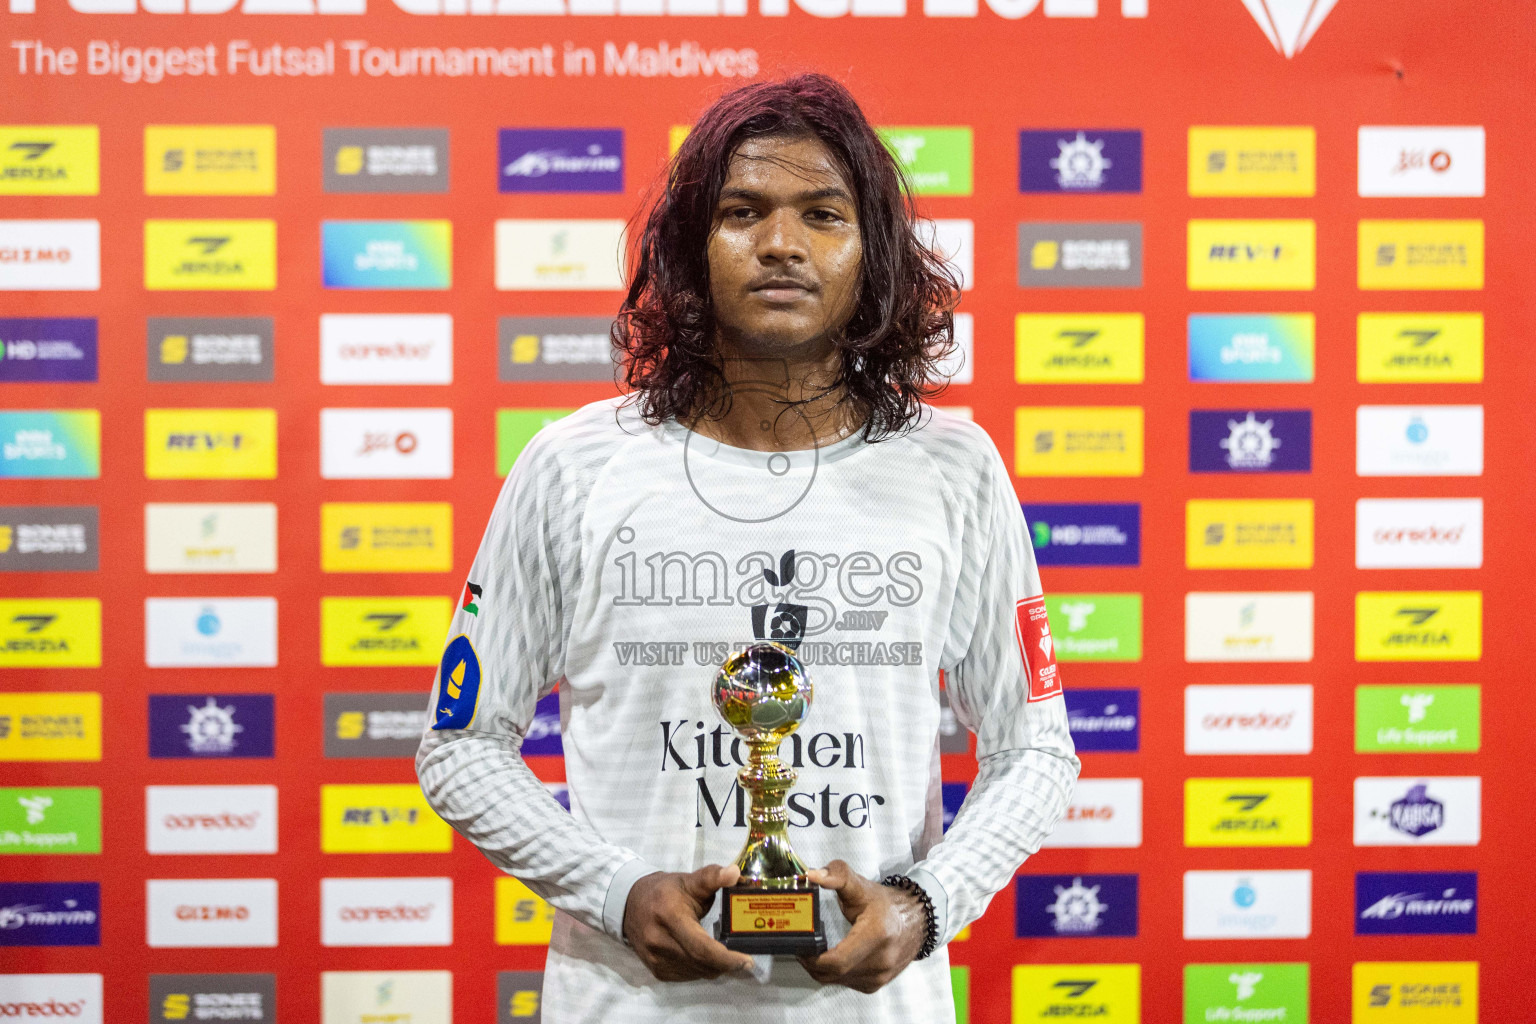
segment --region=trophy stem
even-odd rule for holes
[[[737,775],[736,800],[750,793],[749,834],[736,863],[742,873],[738,883],[720,890],[720,917],[716,924],[716,937],[730,950],[753,954],[814,957],[828,949],[821,914],[821,893],[810,882],[806,865],[792,852],[787,834],[786,797],[797,775],[776,756],[781,741],[797,729],[809,709],[813,691],[803,667],[789,648],[769,640],[750,646],[726,659],[715,677],[711,693],[715,708],[746,744],[750,755]]]
[[[787,811],[784,805],[787,792],[796,779],[796,773],[784,765],[776,755],[781,738],[748,739],[749,753],[748,763],[738,774],[738,782],[751,796],[749,811],[749,834],[743,849],[735,862],[741,871],[742,884],[771,889],[804,889],[808,884],[806,866],[790,848],[787,833]]]

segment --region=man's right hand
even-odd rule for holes
[[[738,881],[740,872],[736,865],[710,865],[690,873],[657,872],[642,877],[634,883],[627,900],[623,922],[623,934],[652,975],[663,981],[684,981],[715,978],[731,972],[750,971],[754,962],[750,955],[731,951],[707,933],[698,921],[712,906],[717,891]]]

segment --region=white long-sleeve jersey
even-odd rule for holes
[[[920,428],[873,444],[854,435],[818,449],[770,454],[723,445],[671,422],[650,427],[622,397],[591,403],[540,431],[519,455],[498,497],[433,684],[430,717],[415,763],[426,798],[454,828],[558,911],[544,979],[543,1018],[549,1024],[700,1022],[862,1024],[930,1024],[954,1020],[947,952],[942,947],[872,995],[814,982],[794,959],[760,957],[757,975],[682,983],[656,982],[621,936],[625,903],[634,881],[653,870],[686,871],[735,859],[747,835],[747,798],[735,781],[746,752],[712,707],[709,685],[726,654],[758,639],[794,640],[815,692],[810,712],[779,754],[799,775],[788,797],[791,843],[809,866],[840,858],[869,878],[906,872],[933,896],[944,943],[977,917],[1063,814],[1080,767],[1067,727],[1033,552],[1007,468],[989,435],[968,420],[929,407]],[[942,830],[939,669],[955,716],[977,735],[978,777],[947,833]],[[552,798],[518,753],[539,698],[558,687],[570,813]],[[830,944],[849,928],[832,893],[821,893]]]

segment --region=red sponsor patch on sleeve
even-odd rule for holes
[[[1054,642],[1048,625],[1044,594],[1035,597],[1019,600],[1016,604],[1016,634],[1022,659],[1028,675],[1028,702],[1047,700],[1062,693],[1060,678],[1054,654]]]

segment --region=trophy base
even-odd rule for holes
[[[821,921],[819,897],[815,890],[775,890],[752,886],[733,886],[721,890],[722,910],[715,936],[729,949],[743,953],[794,956],[813,956],[826,951],[827,944]]]

